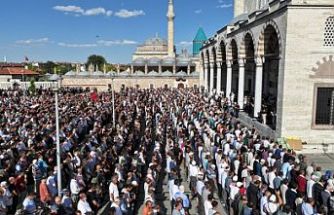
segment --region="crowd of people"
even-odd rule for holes
[[[261,136],[255,129],[243,126],[237,119],[238,111],[227,98],[217,94],[209,95],[201,92],[197,89],[144,89],[126,88],[115,94],[115,127],[113,127],[113,116],[110,92],[94,93],[80,89],[63,89],[59,92],[61,163],[61,188],[58,187],[54,91],[38,89],[33,96],[21,91],[0,91],[0,214],[82,214],[151,215],[166,214],[168,210],[162,195],[165,184],[167,184],[170,213],[174,215],[188,215],[193,207],[201,215],[237,214],[241,215],[296,214],[306,215],[319,214],[334,214],[334,182],[332,172],[323,170],[314,163],[309,163],[306,157],[284,148],[273,140]]]

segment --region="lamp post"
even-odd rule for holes
[[[115,99],[114,84],[115,75],[114,73],[110,73],[110,75],[112,82],[112,103],[113,119],[113,128],[117,127],[116,126],[115,117]]]
[[[60,79],[60,78],[56,73],[49,78],[49,80],[54,82],[55,84],[56,82],[56,87],[54,88],[55,98],[55,107],[56,125],[56,147],[57,153],[56,151],[57,163],[57,180],[58,196],[61,196],[62,183],[61,178],[61,163],[60,148],[59,129],[59,116],[58,97],[58,90],[59,92],[58,82]]]

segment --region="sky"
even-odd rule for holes
[[[1,9],[0,18],[0,61],[15,62],[23,62],[26,55],[30,61],[40,61],[85,62],[88,56],[92,54],[102,55],[111,63],[130,63],[132,55],[138,45],[157,34],[161,37],[167,39],[167,0],[2,0],[0,4]],[[187,48],[191,53],[192,49],[192,41],[199,27],[203,28],[208,37],[212,36],[232,19],[233,0],[174,0],[175,8],[175,42],[178,53],[183,48]]]

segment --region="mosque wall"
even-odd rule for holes
[[[175,88],[179,87],[180,82],[186,87],[199,87],[200,82],[198,77],[190,78],[185,78],[184,77],[185,81],[177,81],[178,78],[172,77],[159,78],[153,77],[134,77],[130,78],[126,77],[119,77],[114,79],[114,87],[117,92],[123,87],[133,87],[148,88],[152,87],[157,88],[170,87]],[[112,83],[112,79],[102,78],[66,78],[62,80],[62,87],[81,87],[85,88],[87,87],[91,88],[95,88],[99,91],[107,91],[109,87]]]
[[[311,143],[334,143],[334,126],[319,126],[315,124],[316,98],[317,87],[334,87],[334,46],[325,46],[324,41],[325,24],[327,19],[334,16],[334,5],[331,7],[290,7],[288,11],[288,18],[286,34],[284,64],[283,106],[282,113],[282,136],[298,136]]]

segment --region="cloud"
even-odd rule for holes
[[[60,42],[59,41],[58,46],[69,48],[89,48],[101,46],[106,46],[123,45],[133,45],[137,44],[137,42],[132,40],[122,39],[124,40],[100,40],[95,43],[81,43],[83,44],[75,43],[68,43]]]
[[[120,18],[128,18],[140,16],[145,15],[145,12],[142,10],[134,10],[130,11],[126,9],[122,9],[120,10],[114,14],[116,16]]]
[[[110,10],[106,10],[106,9],[102,7],[92,8],[85,10],[78,6],[70,5],[66,6],[54,6],[53,9],[57,11],[63,12],[66,14],[71,14],[78,17],[79,16],[94,16],[101,15],[110,16],[114,13]]]
[[[129,40],[123,39],[125,40],[101,40],[97,41],[98,44],[106,46],[121,45],[134,45],[138,43],[135,41]]]
[[[216,7],[218,8],[228,8],[232,7],[232,4],[221,4]]]
[[[193,44],[193,42],[189,41],[182,41],[178,44],[181,46],[189,46]]]
[[[193,12],[196,14],[201,14],[202,12],[202,10],[200,9],[196,10]]]
[[[67,5],[69,6],[54,6],[53,9],[58,11],[65,12],[81,13],[82,13],[85,11],[80,7],[72,5]]]
[[[57,44],[60,46],[70,48],[86,48],[95,47],[98,45],[94,43],[80,44],[65,43],[61,42]]]
[[[24,40],[20,40],[16,41],[16,44],[26,45],[39,44],[44,44],[50,42],[49,40],[50,39],[46,37],[44,38],[32,39]]]

